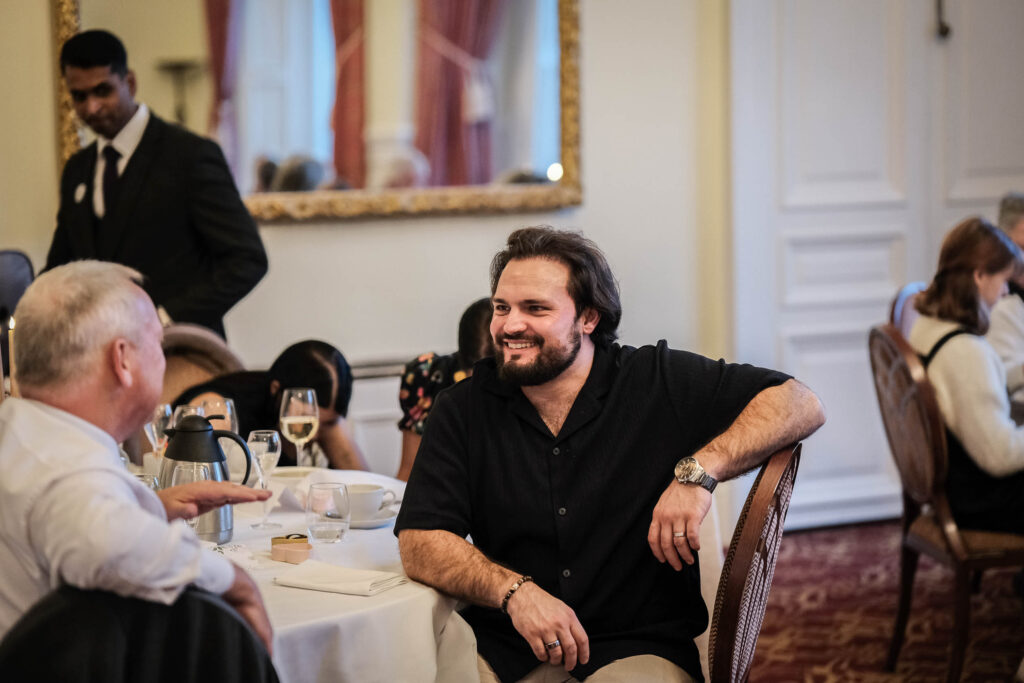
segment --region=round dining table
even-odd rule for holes
[[[400,502],[406,484],[391,477],[370,472],[300,468],[276,468],[268,481],[273,492],[268,520],[282,526],[270,530],[251,527],[263,517],[262,502],[235,506],[233,538],[218,549],[245,568],[258,583],[274,630],[273,659],[282,683],[347,682],[357,683],[390,682],[477,681],[475,639],[467,623],[454,611],[455,601],[433,589],[410,580],[372,596],[351,595],[278,585],[273,579],[296,566],[271,559],[271,537],[307,533],[301,502],[311,482],[338,481],[348,484],[377,484],[394,492]],[[394,529],[394,508],[384,509],[378,519],[354,525],[373,528],[350,528],[338,544],[314,544],[312,559],[347,568],[403,573]]]

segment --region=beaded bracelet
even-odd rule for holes
[[[503,614],[508,614],[507,607],[511,597],[525,582],[533,582],[533,578],[527,575],[523,575],[512,585],[502,600],[500,609]]]

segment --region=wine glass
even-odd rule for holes
[[[160,489],[156,475],[150,474],[140,473],[133,476],[148,488],[154,491],[159,491]]]
[[[280,411],[280,426],[283,437],[293,443],[296,448],[296,465],[303,465],[302,458],[305,444],[315,436],[318,430],[319,422],[319,412],[315,390],[310,388],[285,388],[283,393]]]
[[[210,420],[215,429],[222,429],[231,431],[237,434],[239,429],[239,422],[236,408],[233,399],[229,398],[221,398],[223,399],[204,400],[201,405],[204,416],[223,416],[223,420]]]
[[[210,422],[214,429],[230,431],[239,434],[239,419],[233,398],[221,398],[205,400],[200,404],[203,410],[203,414]],[[230,480],[240,484],[246,468],[245,456],[239,444],[233,440],[226,437],[220,437],[218,441],[224,453]],[[249,486],[254,486],[255,479],[249,479]]]
[[[154,409],[152,420],[144,425],[144,430],[152,445],[155,454],[161,455],[166,447],[167,437],[165,430],[172,424],[173,410],[170,404],[161,403]]]
[[[270,473],[277,464],[281,451],[281,443],[277,430],[258,430],[250,433],[247,441],[252,457],[252,462],[257,474],[261,488],[265,490],[268,488]],[[252,524],[251,527],[260,529],[281,528],[280,524],[266,521],[269,513],[268,501],[262,501],[263,509],[263,517],[261,522]]]
[[[177,427],[183,418],[190,415],[195,415],[204,416],[205,414],[202,406],[196,406],[184,404],[178,406],[174,409],[171,423],[173,427]]]
[[[350,502],[347,488],[344,483],[315,483],[310,486],[306,503],[306,519],[309,538],[312,543],[336,543],[340,541],[350,525]]]
[[[170,483],[171,487],[199,481],[211,480],[210,468],[207,463],[197,462],[188,462],[182,461],[175,464]],[[192,518],[185,520],[194,533],[197,533],[200,515]]]

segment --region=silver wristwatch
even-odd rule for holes
[[[682,484],[695,484],[705,488],[708,492],[713,492],[718,483],[716,479],[705,472],[704,468],[700,465],[696,459],[688,456],[680,460],[675,467],[675,476],[678,482]]]

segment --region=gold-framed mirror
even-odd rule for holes
[[[403,189],[373,189],[317,190],[302,192],[262,192],[245,195],[245,204],[258,221],[292,221],[455,213],[540,211],[581,204],[582,200],[580,172],[579,79],[579,35],[578,0],[557,0],[558,50],[558,94],[561,178],[557,181],[526,184],[498,183],[444,187],[423,187]],[[59,73],[57,83],[58,133],[61,167],[80,146],[79,125]],[[54,46],[58,52],[63,42],[80,30],[83,5],[99,0],[53,0]]]

